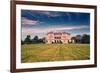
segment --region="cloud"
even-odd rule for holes
[[[34,12],[45,15],[49,17],[56,17],[61,15],[61,14],[57,12],[45,11],[34,11]]]
[[[23,25],[27,25],[25,24],[30,25],[35,25],[40,21],[35,20],[31,20],[24,17],[21,18],[21,24]]]
[[[88,26],[66,26],[68,27],[59,28],[58,31],[59,29],[62,30],[74,30],[78,29],[89,28]]]
[[[66,26],[60,27],[62,26],[59,27],[55,26],[57,27],[53,27],[43,28],[37,28],[31,29],[33,28],[29,29],[31,28],[26,29],[28,28],[22,28],[22,33],[31,33],[29,34],[34,33],[46,33],[52,31],[58,31],[71,30],[75,30],[73,31],[78,30],[88,28],[90,27],[88,26]]]

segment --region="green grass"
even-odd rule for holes
[[[90,48],[89,44],[25,44],[21,46],[21,62],[24,63],[39,62],[56,61],[60,61],[75,60],[86,60],[90,58]]]

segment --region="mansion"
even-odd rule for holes
[[[70,43],[71,42],[71,38],[70,33],[64,32],[48,32],[46,36],[46,43],[50,44],[51,43]]]

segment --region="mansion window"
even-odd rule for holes
[[[55,39],[61,39],[61,37],[55,37]]]

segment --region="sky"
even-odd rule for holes
[[[31,10],[21,10],[21,24],[22,32],[21,30],[22,35],[21,39],[22,38],[23,41],[25,39],[27,35],[31,35],[31,38],[35,38],[33,37],[37,35],[40,39],[41,38],[45,37],[47,33],[51,31],[56,32],[63,32],[61,31],[67,32],[71,34],[71,36],[86,34],[89,34],[90,32],[90,13],[86,13],[72,12],[67,12],[51,11],[47,11]]]

